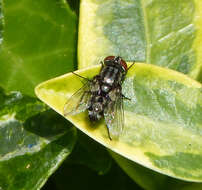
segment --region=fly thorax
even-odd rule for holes
[[[114,82],[114,78],[111,77],[110,79],[107,75],[105,78],[104,76],[103,82],[107,84],[112,86]]]
[[[116,67],[112,66],[107,66],[104,68],[103,69],[101,73],[102,82],[107,84],[111,86],[115,83],[113,82],[116,82],[117,78],[120,73],[118,69]]]
[[[117,81],[115,81],[119,84],[121,84],[123,80],[125,77],[125,73],[119,73],[118,78],[117,76]]]

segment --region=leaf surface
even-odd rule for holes
[[[129,70],[127,77],[123,85],[123,94],[132,100],[124,102],[125,117],[126,118],[124,131],[118,141],[114,140],[110,141],[108,137],[105,122],[99,123],[95,126],[89,122],[88,117],[86,112],[73,116],[65,117],[69,120],[82,131],[105,146],[127,158],[156,171],[173,177],[191,181],[202,181],[202,162],[201,141],[202,120],[201,116],[202,112],[202,88],[201,84],[189,78],[184,75],[174,71],[147,64],[140,63],[136,63],[136,65]],[[82,86],[82,81],[76,76],[70,73],[48,81],[41,84],[36,88],[36,93],[39,98],[63,116],[64,106],[68,98],[77,90]],[[100,66],[96,66],[78,71],[78,74],[90,78],[99,72]],[[74,80],[74,85],[71,84]]]
[[[120,0],[107,0],[103,1],[89,0],[82,0],[80,11],[79,40],[79,52],[78,56],[79,62],[79,68],[84,68],[91,65],[99,63],[105,57],[109,55],[120,55],[125,59],[129,61],[141,61],[173,69],[184,73],[201,82],[202,82],[202,72],[201,55],[202,47],[201,43],[202,23],[202,2],[196,0],[186,1],[176,0],[178,1],[142,0],[132,0],[128,1]],[[113,154],[113,157],[129,176],[145,189],[179,189],[201,189],[200,184],[184,183],[179,180],[173,180],[173,178],[158,174],[127,160],[117,154]]]
[[[4,25],[3,42],[1,46],[0,59],[0,84],[6,91],[16,90],[29,95],[34,96],[34,87],[40,82],[65,73],[74,69],[75,67],[76,38],[77,24],[77,18],[74,12],[71,10],[66,2],[62,0],[56,0],[52,1],[48,0],[27,1],[21,0],[3,0]]]
[[[202,2],[195,0],[127,0],[105,0],[101,1],[95,0],[82,0],[80,8],[79,41],[78,51],[79,68],[83,68],[90,65],[99,63],[103,58],[109,55],[117,55],[121,56],[128,61],[140,61],[173,69],[189,75],[193,78],[202,81],[201,77],[202,67],[201,56],[202,46],[201,42],[202,38]]]
[[[67,122],[54,112],[47,109],[45,105],[36,99],[25,96],[18,92],[13,92],[6,95],[1,88],[0,91],[0,145],[0,189],[13,190],[20,190],[24,189],[35,190],[39,189],[46,182],[48,178],[58,167],[62,162],[70,153],[76,140],[76,133],[75,128],[71,128]]]

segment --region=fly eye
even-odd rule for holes
[[[127,71],[127,66],[126,62],[122,59],[121,59],[120,63],[124,70],[125,71]]]
[[[107,56],[104,60],[104,62],[113,61],[114,61],[115,57],[116,56]]]

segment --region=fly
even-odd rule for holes
[[[85,79],[85,83],[78,91],[74,93],[66,103],[64,107],[64,116],[71,115],[75,115],[84,111],[87,110],[90,121],[97,121],[104,117],[107,127],[109,139],[112,140],[112,137],[117,138],[122,131],[124,126],[124,119],[123,98],[128,99],[122,93],[122,84],[129,69],[134,63],[128,68],[126,63],[121,57],[117,56],[109,56],[105,58],[100,71],[98,75],[95,76],[90,80],[79,75],[75,73],[74,74],[84,79]]]

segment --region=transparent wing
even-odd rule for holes
[[[121,93],[116,97],[115,101],[113,101],[109,102],[107,106],[104,111],[104,116],[106,124],[108,129],[109,137],[111,139],[117,139],[121,133],[123,129],[124,125],[124,115],[123,102],[123,98],[121,94]]]
[[[91,81],[87,81],[85,84],[68,99],[64,107],[64,116],[70,115],[74,115],[84,111],[89,107],[89,103],[91,94],[90,91],[90,87]]]

